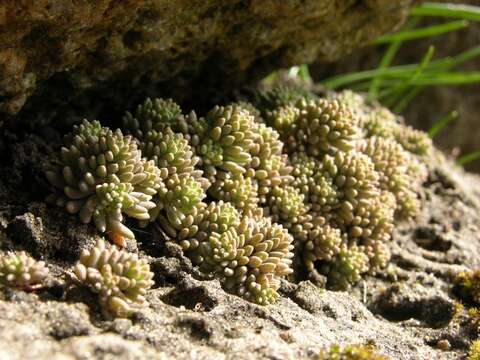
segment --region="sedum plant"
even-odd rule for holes
[[[133,238],[133,233],[123,224],[124,216],[136,219],[143,227],[154,221],[167,240],[180,245],[186,255],[201,271],[218,278],[226,290],[258,304],[270,304],[277,298],[281,279],[293,273],[293,263],[311,273],[318,273],[326,277],[328,287],[344,290],[367,274],[374,275],[386,267],[390,259],[389,243],[395,222],[414,218],[420,207],[420,185],[427,175],[425,157],[433,146],[426,135],[410,128],[388,110],[370,103],[361,95],[345,92],[321,98],[302,90],[284,87],[258,93],[250,103],[242,101],[225,106],[216,106],[200,118],[193,112],[187,115],[170,99],[148,99],[122,118],[124,134],[101,126],[98,122],[85,121],[68,136],[57,161],[46,174],[54,189],[50,200],[78,215],[83,222],[94,222],[99,230]],[[128,312],[121,306],[124,302],[134,304],[133,298],[109,295],[118,290],[113,285],[101,295],[103,305],[111,311]],[[106,274],[107,279],[117,279],[112,264]],[[97,271],[94,283],[103,281]],[[114,251],[100,245],[105,252]]]
[[[353,148],[353,141],[357,136],[359,131],[358,126],[358,120],[346,106],[337,100],[320,99],[312,100],[301,99],[294,105],[299,111],[298,115],[295,119],[290,132],[288,136],[285,140],[290,152],[306,152],[313,156],[320,156],[324,154],[332,154],[338,151],[347,151]]]
[[[5,253],[0,255],[0,284],[4,286],[23,289],[26,290],[32,290],[40,286],[46,278],[49,272],[43,261],[37,261],[28,255],[23,251],[16,253]]]
[[[55,190],[46,200],[65,208],[70,214],[78,214],[82,223],[89,223],[93,220],[99,231],[114,232],[128,238],[134,238],[134,234],[127,227],[122,224],[123,213],[140,220],[149,219],[149,212],[155,205],[151,200],[153,195],[163,186],[160,170],[151,162],[142,159],[141,152],[138,148],[135,140],[129,136],[124,136],[120,130],[114,131],[100,125],[98,121],[89,122],[85,119],[79,126],[75,126],[73,131],[65,140],[65,145],[62,149],[58,161],[46,173],[47,178]]]
[[[145,259],[139,259],[137,254],[131,253],[108,246],[103,240],[99,240],[93,248],[88,250],[83,250],[79,260],[74,269],[76,277],[92,291],[98,294],[100,304],[104,310],[116,317],[128,317],[132,315],[135,310],[147,305],[145,298],[146,291],[153,285],[153,274],[150,270],[149,265]]]
[[[282,226],[271,222],[269,218],[258,216],[244,216],[238,227],[230,227],[226,232],[212,232],[206,241],[202,242],[195,254],[195,260],[202,271],[217,274],[226,289],[248,300],[264,305],[274,302],[278,296],[277,291],[280,285],[280,278],[292,273],[291,265],[293,254],[292,237]]]

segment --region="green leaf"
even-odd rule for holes
[[[418,29],[401,31],[396,33],[391,34],[382,36],[376,39],[374,42],[376,44],[388,43],[396,41],[408,41],[418,39],[431,37],[462,29],[468,26],[468,21],[464,20],[455,21],[438,25],[434,25]]]
[[[445,4],[430,2],[426,2],[416,7],[411,10],[411,15],[430,16],[436,16],[454,18],[458,18],[466,20],[480,21],[480,7],[476,6],[462,4],[458,4],[446,3]]]
[[[304,81],[309,82],[313,81],[312,80],[309,70],[308,65],[306,64],[304,64],[299,67],[299,68],[298,76]]]
[[[407,81],[405,85],[398,90],[397,94],[398,94],[394,101],[397,103],[393,109],[394,112],[400,113],[408,104],[419,92],[418,87],[412,87],[413,82],[418,79],[424,70],[430,62],[433,55],[435,49],[434,46],[430,46],[418,66],[411,78]],[[410,88],[410,91],[407,90]]]
[[[436,135],[436,134],[450,123],[458,118],[459,114],[455,109],[454,111],[452,111],[435,122],[433,126],[428,130],[428,133],[429,137],[433,139]]]
[[[418,64],[410,64],[406,65],[394,66],[383,69],[375,69],[333,76],[320,82],[321,85],[333,90],[343,86],[362,81],[369,80],[380,75],[384,78],[409,78],[413,72],[417,69]],[[425,71],[436,71],[447,70],[480,56],[480,46],[476,46],[453,57],[447,57],[437,60],[431,62]]]
[[[457,159],[457,164],[464,166],[465,165],[476,160],[480,159],[480,150],[477,150],[466,155],[462,156]]]
[[[441,73],[425,74],[414,80],[412,82],[413,85],[423,86],[442,85],[462,85],[471,84],[475,83],[480,82],[480,71],[472,71],[468,72],[445,72]]]
[[[389,66],[402,43],[401,41],[395,41],[390,44],[382,58],[379,64],[378,69],[384,69]],[[369,99],[376,99],[378,96],[378,92],[381,84],[382,76],[378,75],[372,79],[369,90]]]

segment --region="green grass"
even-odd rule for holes
[[[440,131],[452,122],[456,120],[459,116],[457,111],[455,110],[436,121],[434,124],[428,131],[428,133],[429,137],[433,139]]]
[[[480,21],[480,7],[476,6],[460,4],[442,3],[426,2],[412,9],[411,14],[418,16],[429,16],[440,17],[457,18],[465,20]]]
[[[463,166],[467,164],[480,159],[480,150],[476,150],[476,151],[470,153],[462,156],[457,159],[457,162],[458,164]]]
[[[374,41],[373,45],[388,44],[383,56],[375,69],[339,75],[323,80],[320,84],[332,90],[348,87],[358,91],[368,91],[369,100],[378,100],[396,112],[401,112],[425,87],[445,85],[452,86],[480,83],[480,71],[456,71],[457,67],[467,61],[480,56],[480,45],[454,56],[432,60],[434,51],[432,47],[419,59],[419,63],[403,65],[391,66],[395,56],[403,43],[424,38],[430,38],[466,28],[470,21],[480,21],[480,7],[460,5],[431,3],[425,3],[414,8],[411,12],[412,16],[410,21],[404,29],[396,33],[385,35]],[[414,28],[422,16],[429,16],[446,17],[459,20],[451,21],[441,24],[418,28]]]

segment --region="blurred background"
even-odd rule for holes
[[[372,77],[364,81],[346,82],[339,86],[332,86],[337,89],[352,87],[369,93],[404,116],[407,123],[426,131],[430,130],[435,144],[445,151],[451,154],[470,171],[480,172],[480,11],[480,0],[449,1],[442,4],[424,3],[413,10],[408,20],[397,34],[405,36],[396,38],[385,36],[369,46],[356,51],[341,61],[333,63],[317,62],[308,66],[307,70],[315,83],[332,84],[331,80],[341,80],[350,74],[383,67],[392,68],[412,63],[413,67],[404,77],[386,77],[381,80],[379,91],[372,94]],[[434,68],[437,61],[448,63],[452,58],[454,65]],[[422,84],[421,81],[411,81],[416,76],[417,80],[424,79],[424,85],[405,86],[408,82]],[[390,54],[391,60],[387,61]]]

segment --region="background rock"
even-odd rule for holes
[[[354,48],[393,28],[403,21],[413,0],[340,0],[248,0],[131,0],[119,2],[111,0],[90,1],[43,0],[34,2],[10,1],[0,3],[0,113],[16,115],[29,100],[25,112],[36,115],[43,120],[65,116],[66,110],[79,116],[93,116],[112,117],[112,112],[123,110],[150,94],[171,96],[180,102],[195,99],[197,107],[202,101],[215,102],[214,96],[240,84],[251,83],[274,69],[321,59],[332,61],[350,52]],[[49,109],[39,116],[40,109]]]

